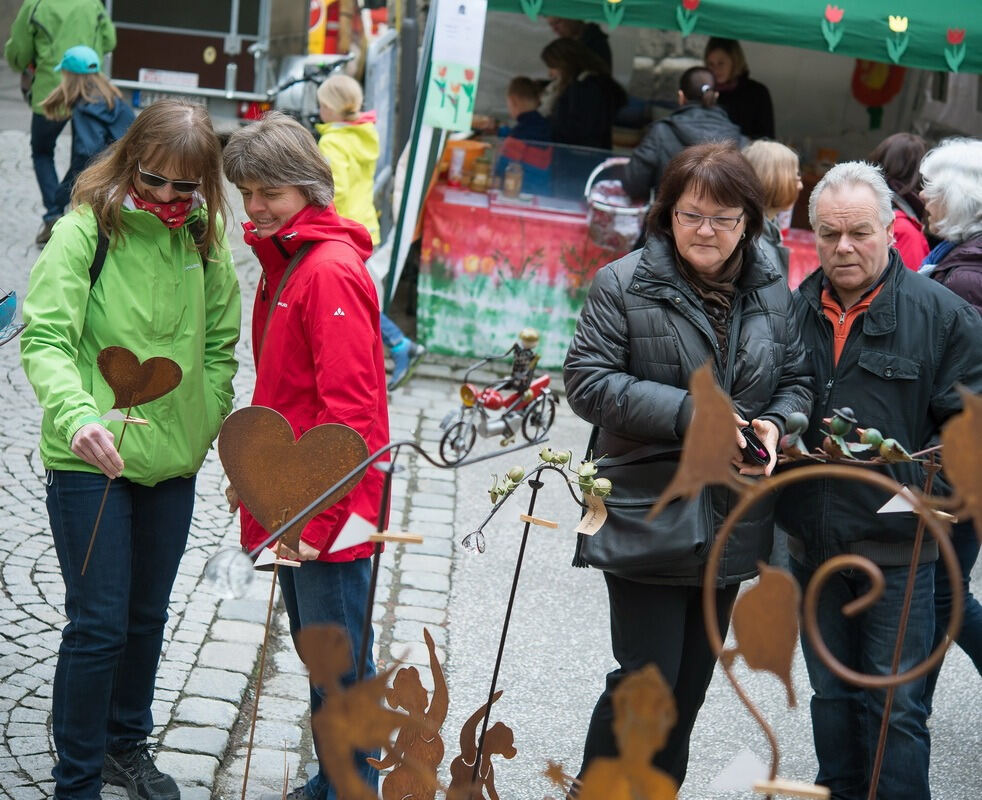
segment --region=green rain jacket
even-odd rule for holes
[[[41,456],[46,469],[99,472],[70,451],[72,438],[81,425],[97,421],[113,406],[114,395],[96,366],[99,352],[107,346],[124,346],[142,361],[158,355],[173,359],[184,373],[180,385],[167,395],[132,410],[131,415],[149,420],[149,426],[130,425],[120,449],[126,479],[147,486],[175,477],[195,474],[233,403],[232,379],[237,369],[234,348],[239,336],[241,311],[238,282],[224,232],[220,252],[213,251],[205,269],[187,225],[206,214],[202,207],[193,210],[184,226],[173,233],[149,212],[123,208],[124,240],[114,237],[98,280],[90,288],[90,270],[97,242],[96,221],[89,207],[83,206],[60,219],[32,271],[23,310],[26,327],[21,340],[22,363],[43,410]],[[107,423],[119,444],[122,422]]]
[[[10,36],[5,47],[5,57],[12,69],[19,73],[33,63],[36,69],[31,90],[31,102],[34,113],[43,114],[41,105],[46,98],[60,83],[62,77],[54,69],[68,49],[77,45],[89,45],[101,56],[115,48],[116,42],[115,29],[101,0],[24,0],[11,28]]]

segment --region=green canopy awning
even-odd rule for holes
[[[684,34],[706,34],[832,52],[837,54],[928,70],[982,73],[982,0],[839,0],[835,4],[819,0],[489,0],[490,10],[523,13],[533,18],[547,15],[606,23],[610,27],[625,25],[680,31]]]

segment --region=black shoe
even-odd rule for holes
[[[125,788],[130,800],[180,800],[180,791],[172,777],[161,772],[156,768],[148,745],[144,743],[125,753],[105,754],[102,776],[103,781],[108,784]]]

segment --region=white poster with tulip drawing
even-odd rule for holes
[[[453,131],[470,131],[478,82],[488,0],[440,0],[437,9],[432,55],[423,119],[424,124]]]

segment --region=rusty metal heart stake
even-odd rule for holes
[[[218,438],[218,452],[226,473],[242,504],[268,532],[273,532],[368,457],[367,445],[362,437],[348,426],[328,423],[309,429],[296,441],[290,423],[275,410],[260,406],[250,406],[233,412],[224,422]],[[302,530],[311,519],[346,496],[360,481],[364,474],[363,469],[284,533],[280,539],[292,550],[297,551]]]

